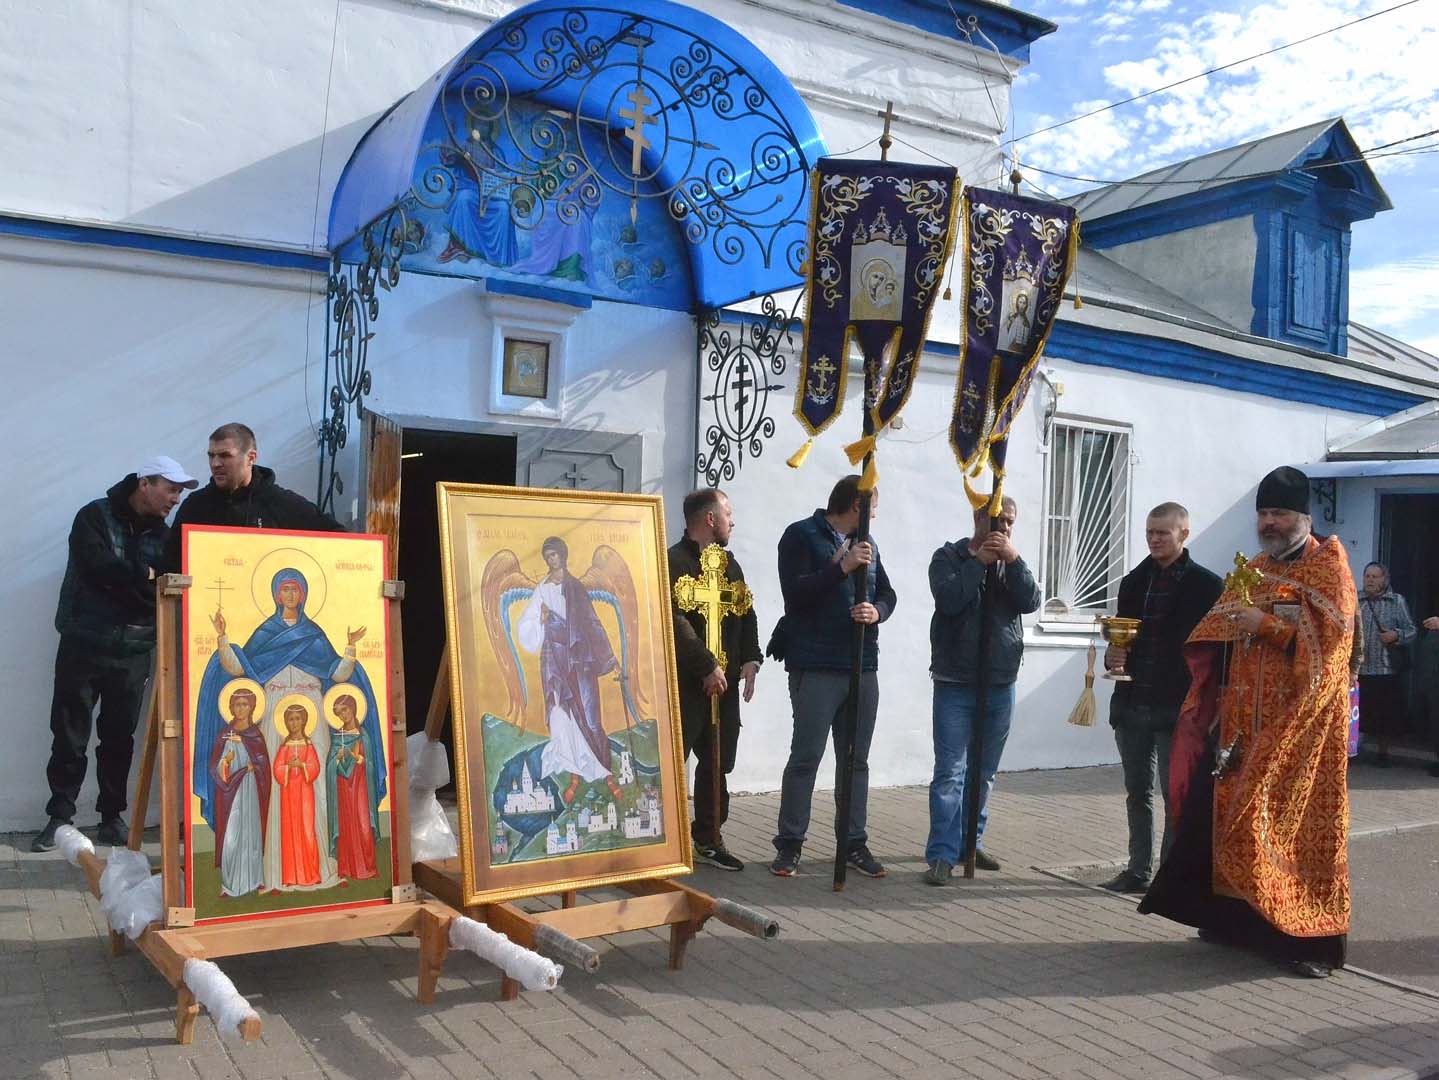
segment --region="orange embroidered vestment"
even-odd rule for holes
[[[1251,591],[1252,603],[1266,613],[1259,631],[1248,637],[1237,630],[1234,616],[1245,604],[1228,590],[1191,634],[1185,652],[1195,677],[1179,719],[1171,777],[1171,806],[1182,807],[1197,747],[1218,721],[1218,748],[1236,747],[1230,766],[1215,780],[1213,807],[1213,892],[1245,901],[1275,928],[1296,938],[1347,934],[1350,912],[1347,854],[1347,729],[1349,716],[1350,656],[1357,593],[1340,540],[1332,536],[1321,542],[1311,537],[1299,558],[1289,562],[1260,556],[1251,563],[1264,577]],[[1228,685],[1219,686],[1225,653],[1228,658]]]

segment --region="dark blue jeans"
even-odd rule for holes
[[[1162,835],[1160,860],[1167,856],[1172,839],[1168,822],[1170,756],[1174,723],[1177,718],[1177,708],[1155,709],[1140,707],[1112,707],[1111,718],[1124,776],[1129,843],[1128,870],[1142,881],[1151,880],[1154,863],[1154,788],[1158,786],[1162,799]]]
[[[976,686],[935,681],[933,689],[933,736],[935,763],[930,790],[930,828],[925,857],[930,864],[940,859],[956,866],[965,856],[968,750],[978,698]],[[987,818],[987,802],[1009,731],[1015,696],[1013,683],[987,688],[980,780],[983,785],[978,823],[978,835],[981,839]]]

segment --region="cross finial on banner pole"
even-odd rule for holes
[[[896,117],[893,111],[893,101],[887,101],[885,110],[876,114],[885,122],[879,141],[882,161],[888,161],[888,153],[893,141],[891,135],[891,124]]]

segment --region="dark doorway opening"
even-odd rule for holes
[[[509,436],[408,429],[403,430],[399,522],[399,576],[405,583],[403,631],[407,728],[412,733],[423,729],[446,636],[437,504],[435,486],[438,481],[513,485],[516,473],[516,438]],[[447,717],[442,741],[452,749],[450,721]]]
[[[1432,555],[1434,538],[1439,532],[1439,494],[1390,494],[1380,493],[1379,560],[1389,567],[1392,589],[1403,597],[1419,630],[1419,640],[1434,633],[1422,628],[1423,619],[1439,614],[1439,572]],[[1427,749],[1431,734],[1425,728],[1422,704],[1416,699],[1423,690],[1414,681],[1418,665],[1411,663],[1409,675],[1408,714],[1410,733],[1415,745]]]

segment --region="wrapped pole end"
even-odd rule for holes
[[[79,866],[79,859],[82,852],[93,855],[95,850],[93,843],[72,825],[67,824],[60,827],[56,832],[55,836],[56,844],[62,855],[71,866]]]
[[[716,898],[714,905],[714,917],[727,925],[766,940],[772,940],[778,936],[780,928],[778,920],[762,912],[727,899]]]
[[[600,956],[594,949],[554,928],[543,924],[535,928],[534,941],[536,949],[562,961],[567,965],[574,965],[589,973],[597,971],[600,965]]]

